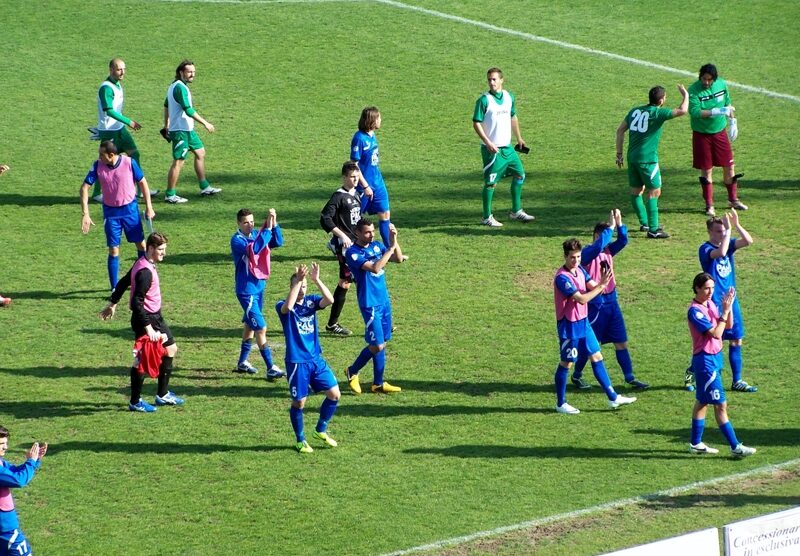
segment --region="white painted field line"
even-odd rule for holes
[[[442,549],[446,547],[469,542],[506,533],[570,519],[651,500],[673,496],[697,489],[715,485],[723,482],[748,478],[756,475],[767,474],[788,467],[800,465],[800,459],[795,459],[783,463],[760,467],[748,471],[696,482],[650,494],[613,501],[575,511],[557,514],[537,519],[452,538],[389,553],[382,556],[402,556],[418,552]]]
[[[491,31],[564,48],[575,50],[589,54],[603,57],[660,70],[671,73],[694,78],[697,73],[609,52],[515,30],[501,27],[487,23],[437,11],[392,0],[373,0],[376,2],[456,22],[470,25]],[[726,80],[730,86],[750,92],[800,103],[800,97]]]

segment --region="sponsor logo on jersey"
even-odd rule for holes
[[[717,275],[722,278],[728,277],[732,273],[732,268],[728,257],[724,257],[719,259],[718,258],[715,266]]]

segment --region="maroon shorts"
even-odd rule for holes
[[[708,170],[714,167],[729,167],[734,165],[734,157],[726,131],[723,130],[714,134],[709,134],[693,131],[692,141],[693,153],[693,167],[702,170]]]

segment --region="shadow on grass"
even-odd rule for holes
[[[284,384],[277,383],[272,384],[263,379],[253,378],[254,384],[250,385],[235,385],[218,387],[186,385],[181,376],[171,378],[170,389],[183,398],[187,398],[187,404],[192,397],[201,396],[212,398],[285,398],[289,402],[288,390]],[[128,386],[119,388],[113,387],[90,387],[85,389],[86,392],[115,392],[126,397],[131,393]]]
[[[55,290],[36,290],[15,292],[9,291],[4,293],[15,299],[84,299],[104,299],[108,298],[110,292],[106,289],[88,289],[86,290],[80,290],[63,292]]]
[[[424,393],[429,392],[442,392],[462,394],[472,396],[486,396],[496,393],[555,393],[553,384],[538,384],[507,382],[482,382],[446,381],[407,380],[402,379],[400,386],[405,390],[412,390]]]
[[[101,376],[125,376],[129,373],[128,369],[119,367],[56,367],[51,366],[47,367],[9,368],[0,368],[0,373],[50,379],[79,378]]]
[[[660,450],[600,448],[590,448],[575,446],[557,446],[525,447],[501,445],[458,445],[441,448],[416,448],[403,450],[408,454],[436,455],[463,458],[487,458],[494,459],[517,458],[549,458],[560,459],[564,458],[623,459],[633,458],[640,459],[651,459],[686,460],[694,456],[683,451]]]
[[[26,207],[36,206],[41,207],[59,205],[77,205],[79,198],[77,194],[74,196],[55,196],[33,195],[25,195],[9,193],[0,194],[0,205],[14,205]]]
[[[800,428],[766,428],[762,429],[741,427],[736,426],[735,429],[737,437],[746,444],[757,448],[764,446],[797,446],[800,442]],[[669,438],[676,442],[687,443],[689,438],[689,427],[687,422],[687,428],[671,429],[633,429],[632,432],[639,434],[657,435]],[[722,440],[722,435],[713,421],[713,417],[709,417],[707,423],[705,431],[706,435],[714,435]]]
[[[691,494],[676,496],[654,498],[642,503],[643,508],[655,510],[682,509],[697,507],[701,509],[719,507],[742,507],[753,504],[764,505],[782,505],[793,506],[797,505],[798,500],[796,496],[774,496],[768,495],[735,493],[737,494]]]
[[[120,403],[107,403],[47,401],[17,401],[13,402],[1,402],[0,407],[0,414],[7,414],[19,419],[30,418],[44,418],[71,417],[94,414],[101,412],[116,411],[124,406]],[[127,411],[127,404],[124,407]]]
[[[230,338],[241,337],[242,331],[241,327],[235,328],[208,327],[206,326],[174,326],[170,324],[170,329],[178,344],[183,340],[195,338]],[[115,328],[82,328],[81,332],[85,334],[93,334],[110,336],[116,338],[126,338],[134,341],[133,332],[127,328],[123,329]]]
[[[206,253],[186,253],[170,254],[164,259],[163,264],[168,265],[206,264],[232,264],[231,253],[218,253],[208,252]]]
[[[418,405],[398,406],[382,404],[366,404],[350,405],[346,399],[344,404],[340,404],[338,414],[352,417],[387,418],[403,416],[432,417],[454,415],[481,415],[502,413],[519,414],[532,414],[536,413],[549,414],[556,414],[552,408],[531,407],[521,407],[499,406],[485,407],[464,405],[442,404],[434,406],[422,406]]]
[[[95,453],[152,454],[208,454],[224,452],[240,452],[245,451],[260,452],[283,451],[294,451],[293,447],[289,444],[271,445],[253,445],[249,446],[214,444],[209,443],[197,444],[162,443],[137,443],[72,441],[61,443],[49,444],[47,457],[56,456],[63,452],[81,451]]]

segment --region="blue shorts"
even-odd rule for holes
[[[722,340],[739,340],[744,337],[745,331],[743,320],[738,298],[735,298],[732,308],[734,323],[732,329],[726,329],[723,333]]]
[[[338,385],[338,383],[333,372],[325,360],[321,356],[313,361],[298,363],[285,362],[289,388],[291,397],[295,402],[307,397],[309,393],[309,388],[314,392],[326,391]]]
[[[392,335],[392,319],[391,306],[388,304],[361,309],[361,311],[365,324],[365,340],[368,345],[378,346],[390,340]]]
[[[27,540],[21,530],[15,529],[10,531],[0,532],[0,556],[27,556],[32,554],[29,542]]]
[[[726,401],[726,397],[722,382],[721,374],[723,367],[723,357],[721,352],[713,355],[702,352],[692,356],[692,371],[694,372],[696,384],[696,400],[702,404],[721,404]]]
[[[378,213],[390,211],[390,205],[389,201],[388,190],[384,188],[381,190],[373,190],[373,195],[372,200],[362,193],[361,200],[361,208],[362,214],[368,214],[373,215]]]
[[[588,311],[588,319],[599,343],[601,344],[612,343],[622,343],[628,340],[624,319],[620,308],[617,302],[605,303],[597,307],[590,305]]]
[[[579,353],[582,351],[590,356],[600,351],[600,346],[594,333],[591,327],[586,327],[586,337],[571,339],[560,339],[560,360],[573,363],[577,361]]]
[[[122,207],[104,207],[104,228],[107,240],[107,247],[115,247],[119,246],[121,242],[122,232],[124,231],[126,239],[129,243],[138,243],[144,241],[144,234],[142,224],[141,216],[138,210],[138,203],[134,201]]]
[[[262,312],[263,302],[263,290],[256,294],[237,294],[237,298],[242,306],[244,313],[241,321],[248,326],[251,330],[256,331],[264,329],[268,326]]]

